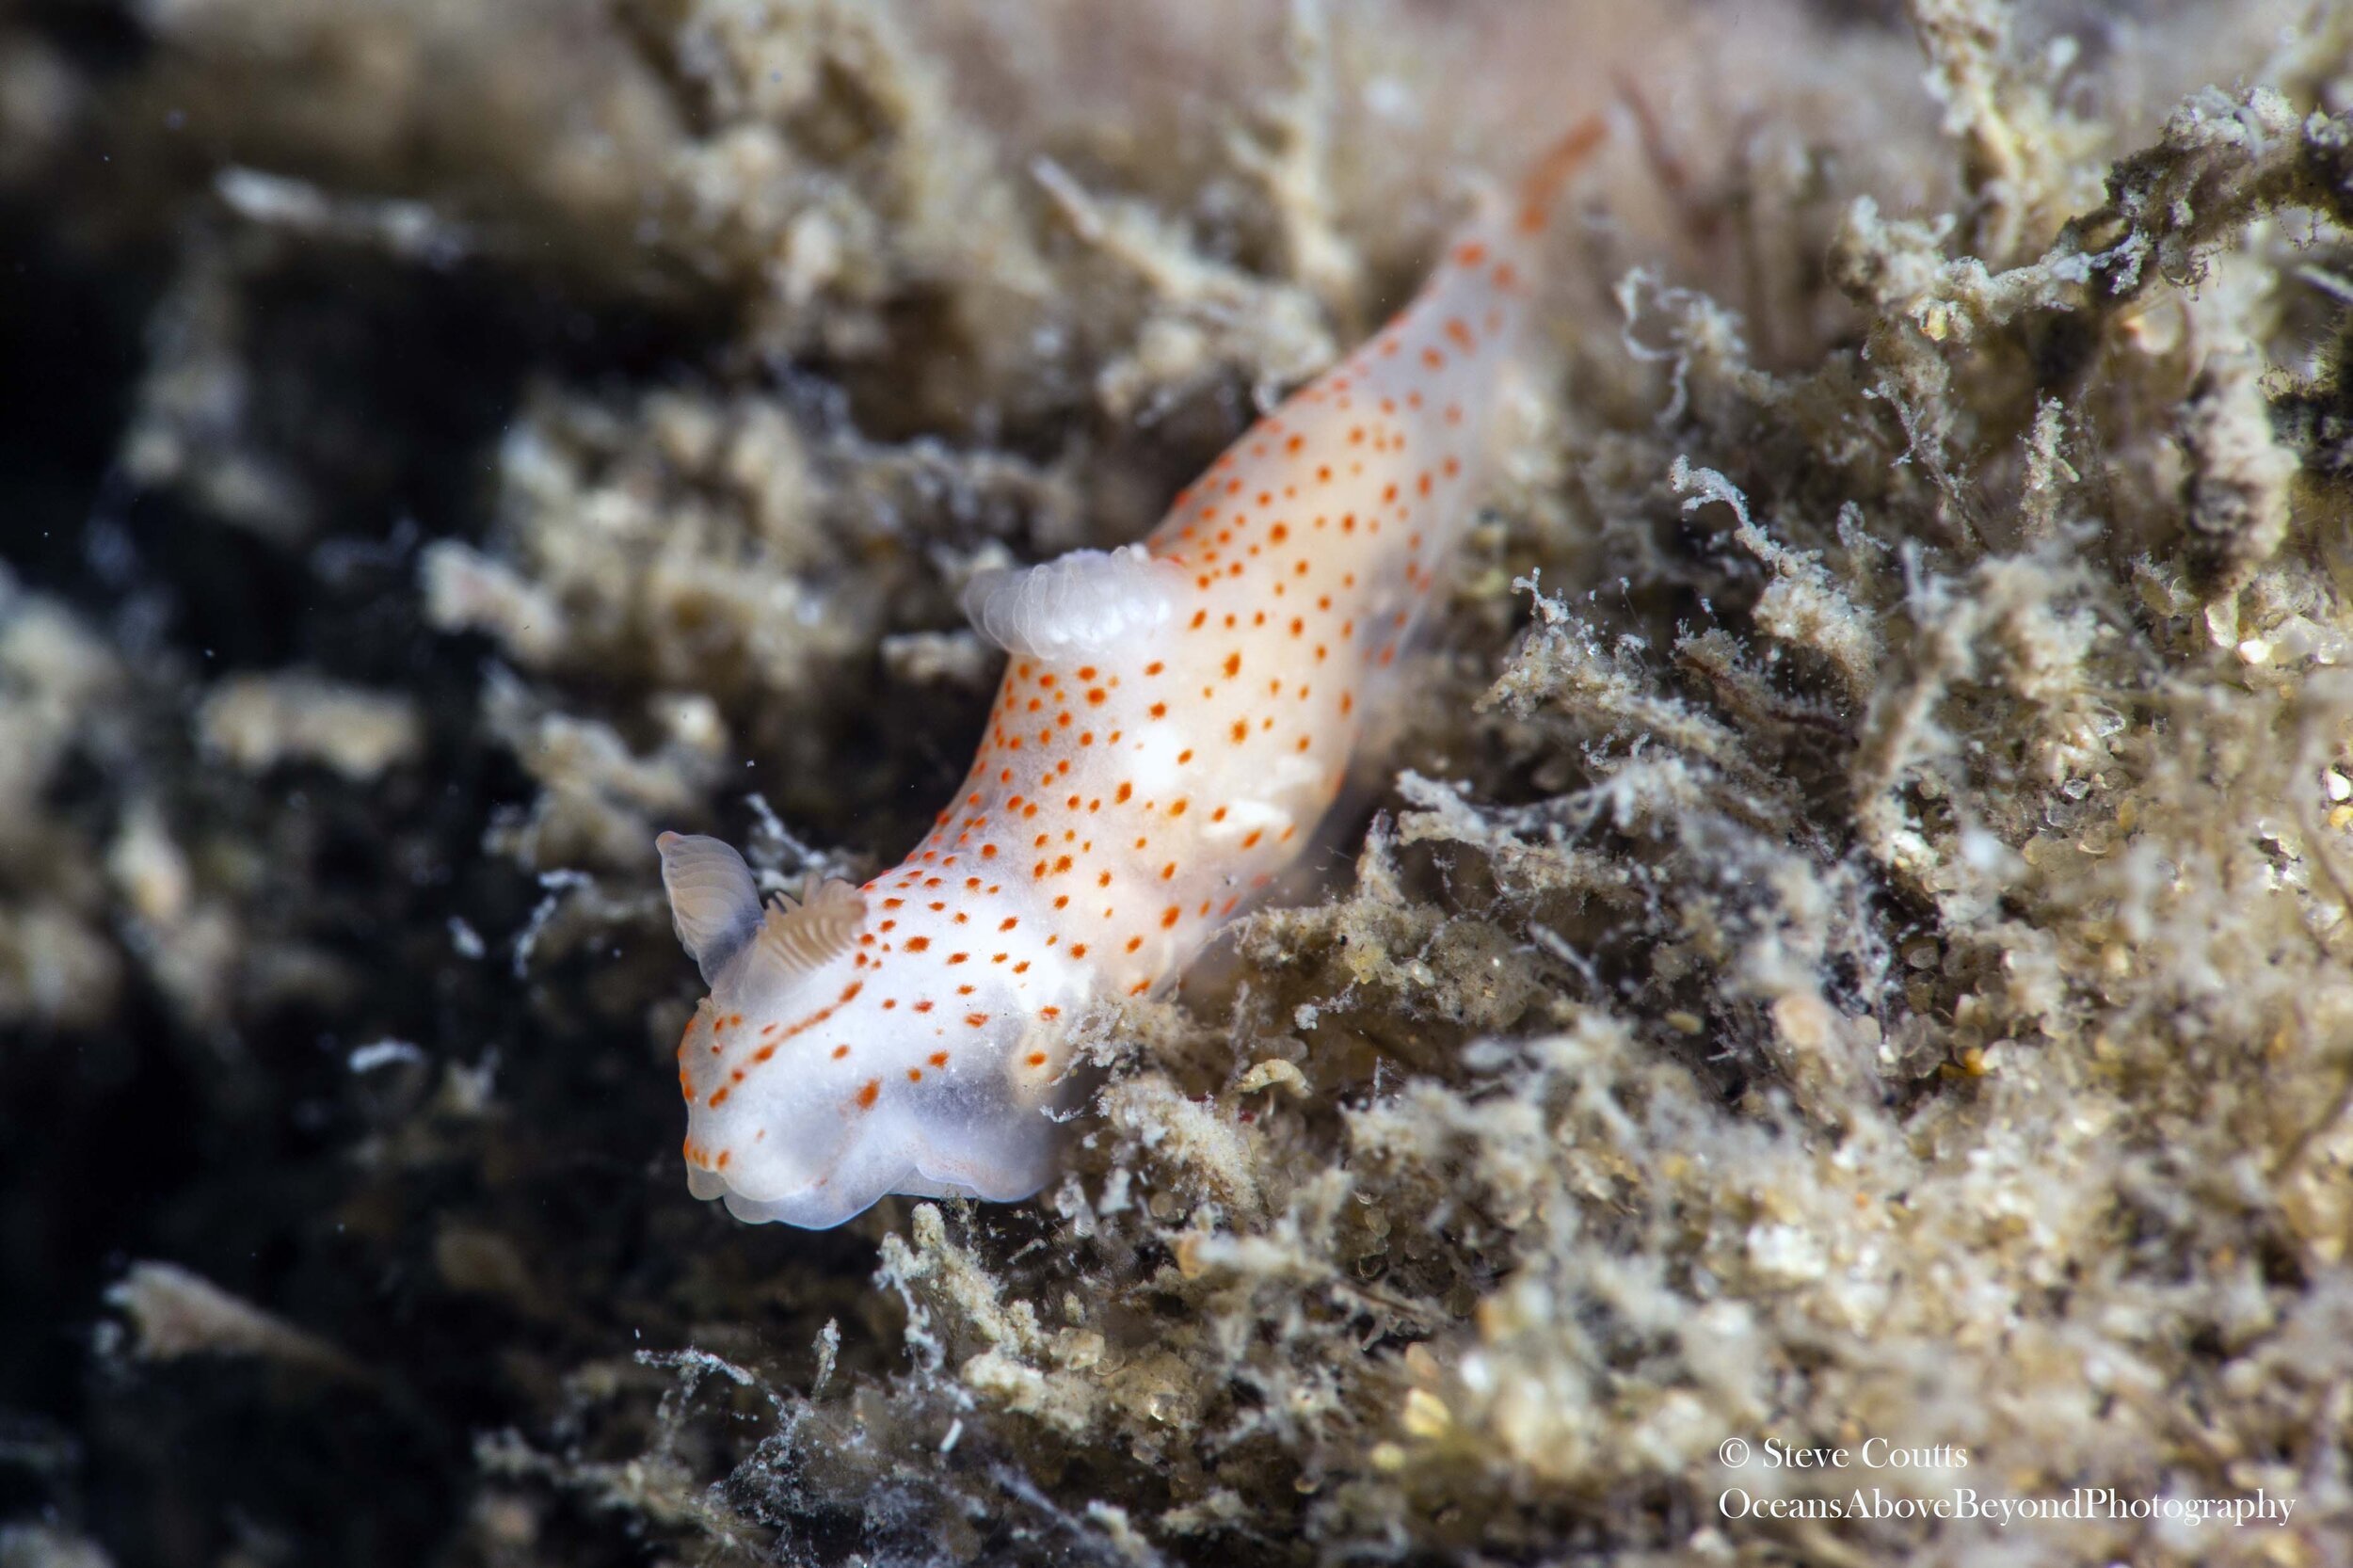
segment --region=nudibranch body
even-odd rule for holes
[[[1073,1018],[1096,1000],[1154,993],[1299,852],[1340,789],[1361,728],[1469,512],[1497,376],[1522,335],[1552,192],[1598,135],[1590,128],[1561,143],[1509,209],[1487,213],[1450,246],[1418,297],[1377,336],[1250,429],[1187,490],[1144,542],[975,580],[965,600],[974,625],[1010,655],[984,743],[957,796],[904,863],[859,888],[829,883],[803,904],[761,904],[744,862],[718,840],[664,834],[659,844],[678,932],[712,986],[678,1047],[691,1191],[748,1220],[829,1227],[892,1192],[1012,1200],[1037,1191],[1052,1172],[1055,1111]]]

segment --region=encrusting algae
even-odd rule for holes
[[[1156,8],[541,0],[496,9],[175,0],[115,13],[108,44],[37,10],[0,12],[0,186],[45,290],[117,325],[104,395],[61,394],[105,504],[11,552],[1,600],[0,965],[10,1300],[99,1333],[76,1379],[10,1369],[7,1561],[334,1560],[1109,1563],[1562,1560],[2336,1562],[2353,1521],[2353,620],[2344,367],[2353,270],[2353,23],[2334,6],[1671,8],[1630,29],[1603,6]],[[834,1232],[742,1227],[684,1193],[664,1064],[693,1013],[648,845],[666,827],[740,841],[751,900],[868,883],[922,836],[987,731],[996,660],[957,610],[976,578],[1135,539],[1216,453],[1401,303],[1490,175],[1588,111],[1613,131],[1556,231],[1525,380],[1497,387],[1497,456],[1329,831],[1167,994],[1119,995],[1074,1018],[1062,1160],[1023,1203],[889,1197]],[[55,504],[21,443],[0,477],[28,517]],[[152,1352],[154,1281],[172,1282],[170,1353]]]

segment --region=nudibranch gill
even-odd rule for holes
[[[1552,199],[1601,133],[1591,121],[1554,149],[1509,202],[1495,201],[1451,243],[1417,299],[1375,337],[1251,428],[1185,491],[1144,542],[976,578],[965,598],[973,625],[1009,655],[984,744],[956,796],[904,863],[861,887],[828,882],[803,903],[762,903],[744,859],[719,840],[665,833],[657,840],[677,932],[710,985],[678,1048],[690,1190],[746,1221],[831,1227],[889,1192],[1020,1199],[1050,1176],[1070,1022],[1094,1001],[1154,993],[1301,850],[1341,788],[1355,742],[1471,508],[1497,376],[1523,335]]]

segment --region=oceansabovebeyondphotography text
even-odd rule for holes
[[[2286,1526],[2297,1501],[2260,1491],[2249,1497],[2132,1497],[2106,1487],[2078,1487],[2055,1496],[2004,1496],[1963,1488],[1941,1497],[1891,1494],[1880,1488],[1857,1488],[1849,1493],[1801,1496],[1759,1496],[1735,1486],[1718,1495],[1719,1512],[1731,1519],[1989,1521],[1998,1526],[2042,1521],[2169,1522],[2197,1526],[2208,1524]]]

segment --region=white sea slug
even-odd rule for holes
[[[1052,1173],[1057,1100],[1073,1017],[1098,999],[1148,995],[1176,977],[1216,930],[1300,852],[1340,788],[1362,724],[1469,513],[1492,393],[1522,331],[1552,194],[1600,133],[1589,123],[1547,156],[1513,206],[1486,213],[1451,245],[1417,300],[1375,338],[1250,429],[1190,488],[1143,543],[977,579],[965,599],[973,624],[1010,655],[985,739],[956,798],[904,863],[861,887],[828,882],[803,904],[761,904],[744,861],[719,840],[665,833],[657,840],[678,934],[711,986],[678,1047],[690,1190],[746,1221],[831,1227],[891,1192],[1015,1200],[1035,1192]]]

